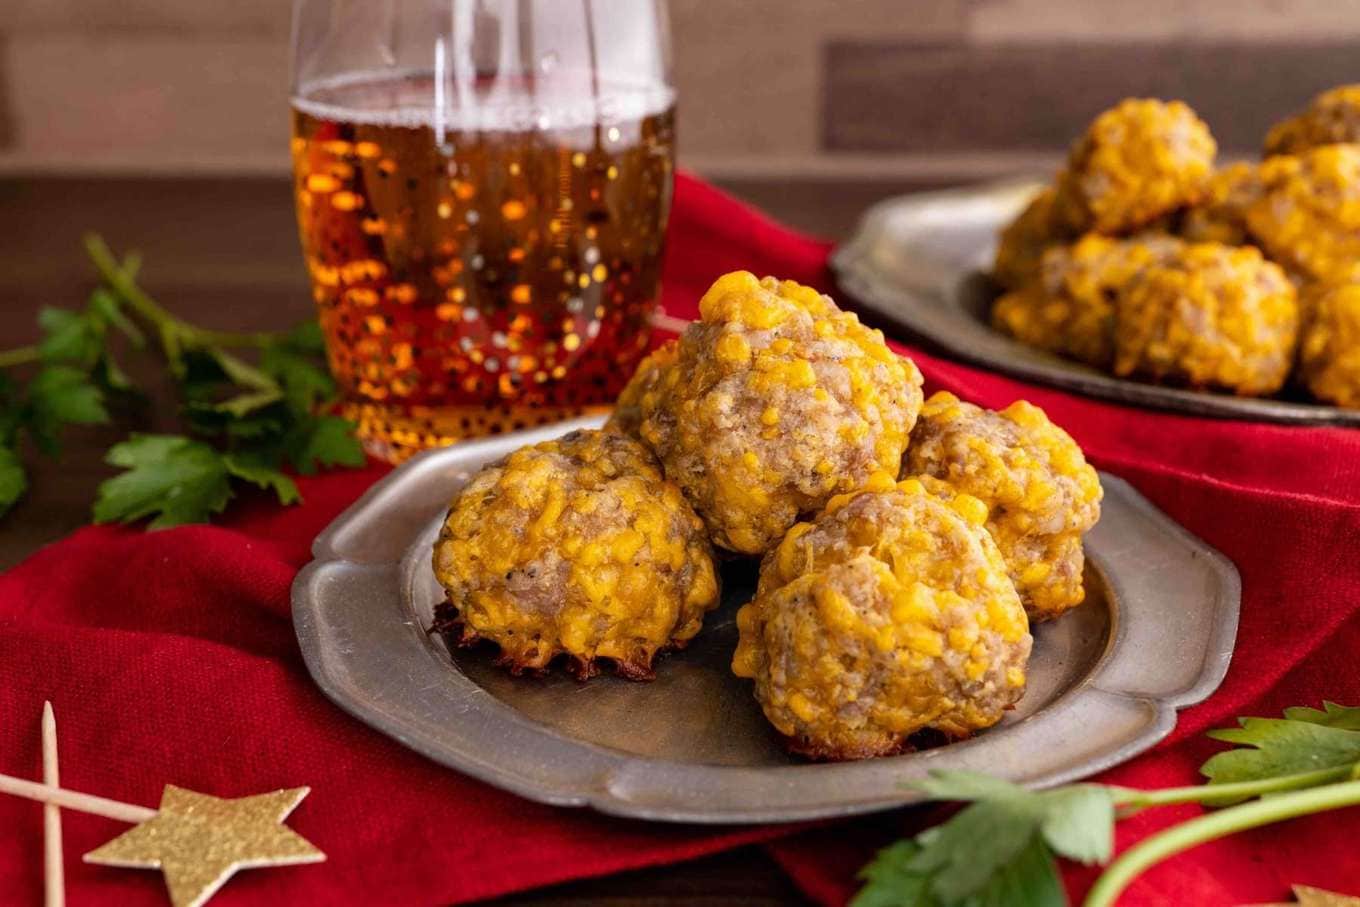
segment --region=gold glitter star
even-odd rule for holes
[[[1302,885],[1293,885],[1292,890],[1297,900],[1292,903],[1258,905],[1260,907],[1360,907],[1360,897],[1350,896]]]
[[[197,907],[206,901],[239,869],[318,862],[326,859],[323,853],[282,823],[309,791],[306,787],[235,799],[220,799],[167,784],[157,814],[83,857],[86,862],[123,867],[161,869],[174,907]]]

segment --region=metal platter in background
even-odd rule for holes
[[[1242,397],[1152,385],[1118,378],[1020,343],[990,327],[987,315],[996,290],[986,275],[994,257],[998,231],[1020,212],[1042,185],[1031,182],[986,185],[896,197],[880,202],[865,213],[853,238],[834,252],[830,261],[840,286],[871,315],[918,336],[956,357],[1005,374],[1127,404],[1214,417],[1284,423],[1360,426],[1360,412],[1299,400]]]

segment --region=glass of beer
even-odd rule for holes
[[[291,142],[296,210],[302,247],[343,408],[369,452],[395,462],[422,448],[607,409],[647,348],[673,187],[674,106],[665,0],[297,0],[294,7]]]

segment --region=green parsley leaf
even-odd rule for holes
[[[261,369],[275,379],[283,389],[283,396],[292,411],[303,415],[311,413],[318,404],[331,398],[336,391],[335,382],[323,366],[314,361],[312,354],[284,344],[274,344],[265,348],[261,355]]]
[[[13,448],[6,445],[0,445],[0,516],[6,513],[22,496],[28,487],[27,476],[23,463]]]
[[[850,902],[850,907],[1066,907],[1067,901],[1053,857],[1039,835],[1031,834],[1011,858],[981,880],[971,893],[961,896],[940,895],[932,874],[920,871],[919,864],[922,853],[936,837],[934,828],[909,841],[900,841],[880,851],[874,860],[862,870],[859,877],[866,883]],[[974,844],[974,849],[985,849],[987,845],[984,838]]]
[[[923,847],[915,840],[900,840],[880,850],[872,861],[859,871],[858,877],[866,883],[849,903],[849,907],[902,907],[907,904],[916,907],[936,907],[940,904],[929,891],[929,876],[912,868],[912,863]]]
[[[30,402],[43,416],[54,421],[81,424],[96,424],[109,420],[99,389],[89,381],[88,376],[75,369],[63,366],[53,366],[41,370],[29,385]]]
[[[934,771],[928,778],[911,785],[934,799],[981,802],[994,809],[1002,805],[1017,821],[1034,823],[1050,846],[1061,855],[1086,863],[1101,862],[1108,859],[1113,847],[1114,802],[1110,790],[1105,786],[1088,784],[1070,785],[1044,792],[1034,792],[999,778],[970,772]]]
[[[1323,711],[1305,707],[1294,707],[1285,709],[1284,714],[1287,719],[1307,722],[1352,730],[1360,730],[1360,708],[1343,706],[1335,702],[1325,701]]]
[[[1264,779],[1345,766],[1360,762],[1360,709],[1346,708],[1329,703],[1323,712],[1312,709],[1292,709],[1281,719],[1249,717],[1239,719],[1240,728],[1221,729],[1208,732],[1211,738],[1244,747],[1216,754],[1204,763],[1200,772],[1210,779],[1211,785]]]
[[[1087,863],[1108,860],[1113,848],[1114,803],[1109,789],[1099,785],[1075,785],[1037,793],[1007,781],[975,773],[937,771],[911,786],[935,799],[965,801],[969,804],[944,823],[886,849],[862,873],[866,884],[853,903],[855,907],[921,904],[942,907],[1055,907],[1066,903],[1053,858],[1054,852]]]
[[[281,410],[282,390],[271,378],[235,357],[210,350],[190,350],[183,357],[184,372],[181,378],[180,387],[184,399],[183,414],[194,433],[205,435],[234,434],[232,427],[239,421],[267,413],[269,423],[281,426],[281,422],[274,410]],[[233,375],[245,382],[239,384]]]
[[[134,435],[127,441],[116,445],[109,451],[106,462],[129,470],[101,484],[94,508],[95,523],[132,522],[154,514],[150,529],[206,521],[211,515],[222,512],[231,495],[228,467],[220,453],[208,444],[177,436],[157,435]]]
[[[38,324],[45,334],[39,344],[39,352],[45,362],[63,362],[86,368],[90,367],[98,357],[102,348],[102,333],[97,322],[87,314],[54,307],[44,307],[39,311]]]
[[[59,430],[66,424],[98,424],[107,422],[109,418],[103,402],[103,394],[86,373],[70,366],[51,365],[43,368],[30,382],[27,389],[28,423],[33,438],[40,448],[50,454],[57,452]]]
[[[289,460],[297,471],[305,475],[315,474],[319,465],[325,467],[340,465],[352,467],[364,466],[366,458],[362,447],[353,432],[353,423],[337,416],[323,415],[301,419],[285,439],[285,449]]]
[[[301,496],[294,481],[276,468],[263,462],[255,461],[245,456],[227,453],[223,462],[231,475],[249,482],[263,489],[274,491],[280,504],[287,505],[301,502]]]
[[[1112,855],[1116,803],[1132,810],[1192,801],[1214,806],[1232,803],[1215,784],[1239,782],[1238,799],[1280,797],[1274,804],[1260,802],[1244,804],[1164,832],[1126,851],[1096,884],[1086,902],[1111,907],[1128,880],[1161,857],[1244,828],[1270,821],[1354,805],[1360,797],[1360,709],[1327,702],[1322,709],[1296,708],[1286,710],[1282,719],[1241,718],[1240,727],[1211,732],[1209,736],[1242,746],[1214,756],[1201,768],[1211,784],[1143,792],[1086,783],[1035,793],[1003,780],[965,772],[936,772],[911,786],[934,798],[969,802],[947,822],[883,849],[859,874],[866,883],[850,904],[854,907],[1056,907],[1066,903],[1054,855],[1089,863],[1106,863]]]
[[[285,425],[289,421],[286,412],[282,406],[276,405],[233,418],[222,426],[221,430],[230,438],[260,446],[278,447]]]
[[[223,432],[233,418],[241,418],[283,400],[283,388],[269,374],[224,351],[212,348],[186,351],[183,358],[185,370],[180,382],[190,420],[196,429],[208,434]]]
[[[203,351],[213,359],[227,379],[237,386],[258,391],[280,392],[280,388],[277,382],[265,372],[251,365],[240,358],[219,348],[207,347]]]
[[[310,319],[295,326],[288,334],[285,341],[286,346],[299,353],[308,354],[320,357],[324,356],[326,352],[324,334],[317,319]]]
[[[1067,907],[1067,898],[1053,856],[1037,835],[1016,857],[1002,868],[977,900],[969,902],[968,907],[1061,907]]]
[[[38,346],[44,362],[69,366],[89,373],[96,386],[123,392],[134,390],[131,380],[119,365],[108,341],[108,325],[116,326],[137,348],[145,345],[145,337],[137,326],[124,315],[116,298],[103,288],[98,288],[91,295],[85,310],[81,312],[49,307],[41,309],[38,321],[45,334]]]
[[[1044,817],[1040,824],[1041,834],[1053,852],[1088,865],[1108,861],[1113,851],[1114,839],[1115,808],[1110,789],[1102,785],[1078,784],[1055,789],[1039,795],[1044,805]]]
[[[180,391],[187,405],[211,409],[231,391],[234,387],[216,358],[203,349],[189,349],[181,354],[181,372],[177,374]]]
[[[282,469],[289,463],[305,474],[327,466],[360,466],[367,462],[350,421],[325,413],[337,389],[325,366],[325,341],[315,319],[286,332],[237,333],[200,328],[179,318],[136,285],[141,259],[133,252],[120,263],[101,238],[87,234],[84,245],[102,280],[82,309],[45,308],[40,312],[39,371],[25,386],[0,373],[0,514],[25,491],[27,479],[20,454],[26,433],[40,449],[55,454],[61,429],[68,424],[106,422],[105,392],[136,390],[114,355],[123,342],[135,348],[145,347],[151,333],[179,385],[183,419],[192,436],[134,436],[110,450],[106,461],[125,470],[100,486],[94,514],[97,522],[150,520],[153,528],[205,520],[225,507],[237,482],[247,482],[272,493],[285,505],[301,500],[297,485]],[[26,353],[11,359],[20,363],[35,358]],[[254,350],[243,358],[234,352],[238,347]]]
[[[999,871],[1019,857],[1036,835],[1041,816],[1037,802],[1027,797],[1003,796],[995,799],[975,801],[934,830],[935,834],[922,841],[925,846],[911,864],[916,870],[931,875],[931,892],[945,904],[955,903],[985,890]]]
[[[983,774],[964,771],[938,770],[931,772],[927,777],[911,783],[909,787],[925,794],[932,800],[969,802],[992,799],[1017,799],[1033,796],[1026,789],[1006,780]]]
[[[281,393],[276,390],[262,390],[243,393],[216,404],[212,408],[217,411],[238,419],[265,408],[281,400]]]

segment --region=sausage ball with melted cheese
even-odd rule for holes
[[[1032,643],[1026,616],[994,542],[983,527],[986,507],[962,495],[950,505],[928,493],[918,480],[896,484],[881,474],[865,490],[833,499],[813,523],[798,523],[763,561],[757,595],[738,614],[739,641],[732,663],[734,674],[755,680],[755,695],[766,716],[793,752],[820,759],[856,759],[902,752],[912,734],[928,727],[958,739],[995,723],[1024,694],[1026,665]]]
[[[1096,368],[1108,369],[1114,358],[1114,322],[1115,302],[1118,292],[1149,264],[1172,254],[1180,245],[1179,240],[1163,234],[1148,233],[1124,241],[1089,233],[1072,245],[1050,248],[1043,256],[1040,282],[999,297],[992,309],[992,322],[998,329],[1027,344],[1081,361]]]
[[[1113,235],[1135,231],[1180,208],[1200,202],[1212,173],[1217,146],[1206,124],[1185,103],[1143,99],[1128,99],[1099,115],[1072,147],[1066,168],[1058,177],[1055,204],[1060,218],[1075,232],[1093,231]]]
[[[674,361],[654,375],[645,370],[623,394],[628,407],[635,401],[640,415],[637,433],[659,458],[668,479],[678,484],[708,527],[715,543],[736,553],[761,554],[777,543],[802,514],[817,510],[833,495],[854,489],[876,472],[895,469],[921,405],[921,375],[912,362],[896,355],[887,347],[880,332],[861,325],[854,314],[840,311],[831,299],[797,283],[735,272],[719,278],[700,301],[701,320],[690,325],[679,340]],[[626,415],[614,424],[628,425]]]
[[[584,680],[597,671],[596,659],[610,659],[621,676],[650,680],[654,655],[659,649],[683,645],[699,631],[704,614],[718,604],[719,587],[703,525],[675,485],[665,481],[652,456],[634,439],[604,431],[575,431],[558,439],[518,450],[475,475],[455,497],[434,550],[434,571],[449,598],[437,615],[436,629],[460,634],[460,644],[486,639],[501,647],[501,660],[513,672],[545,669],[556,656],[566,655],[568,669]]]
[[[1079,446],[1039,408],[1021,400],[998,412],[983,409],[940,391],[926,401],[904,461],[903,475],[919,477],[929,491],[949,500],[962,493],[982,502],[986,509],[986,526],[999,550],[1031,621],[1049,620],[1084,601],[1082,536],[1098,522],[1103,494],[1095,469],[1088,465]]]
[[[964,495],[947,505],[913,479],[896,485],[882,472],[863,490],[834,498],[815,521],[796,525],[762,563],[757,596],[737,613],[738,643],[731,670],[754,681],[756,699],[791,751],[820,759],[860,759],[903,751],[911,734],[927,728],[958,738],[992,725],[1024,695],[1025,671],[1032,643],[1029,625],[996,546],[982,526],[987,507]]]
[[[1206,195],[1201,204],[1185,212],[1178,233],[1185,239],[1196,242],[1218,242],[1230,245],[1243,245],[1253,243],[1246,222],[1248,209],[1262,196],[1264,189],[1259,167],[1249,162],[1238,162],[1216,171],[1209,183]]]
[[[1360,409],[1360,284],[1350,283],[1318,288],[1310,297],[1300,346],[1299,369],[1301,379],[1314,396],[1339,406]]]
[[[1243,395],[1266,395],[1281,389],[1293,362],[1299,319],[1296,290],[1282,269],[1252,247],[1235,247],[1212,243],[1188,244],[1169,259],[1148,266],[1122,291],[1117,302],[1114,374],[1191,387],[1220,389]]]
[[[672,339],[659,346],[640,362],[635,373],[617,399],[614,409],[605,428],[636,437],[640,431],[644,411],[654,404],[656,391],[666,371],[676,360],[679,341]]]
[[[1015,290],[1040,280],[1042,256],[1047,249],[1066,240],[1070,236],[1058,222],[1055,212],[1055,191],[1048,187],[1040,192],[1000,234],[992,275],[1004,287]]]
[[[1266,136],[1265,155],[1297,154],[1322,145],[1360,142],[1360,85],[1345,85],[1328,90],[1315,97],[1304,111],[1275,125]]]
[[[1265,253],[1304,281],[1344,281],[1360,275],[1360,153],[1360,144],[1338,144],[1323,146],[1302,152],[1299,156],[1276,156],[1259,165],[1264,192],[1248,209],[1245,223]]]

